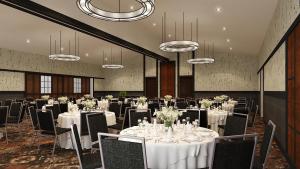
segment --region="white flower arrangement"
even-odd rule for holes
[[[107,95],[105,98],[109,100],[112,100],[113,98],[113,96],[111,95]]]
[[[90,110],[95,107],[95,103],[96,105],[95,101],[91,100],[87,99],[89,100],[86,100],[81,102],[84,107],[86,110]]]
[[[210,106],[211,106],[213,102],[207,99],[203,99],[200,101],[199,102],[201,105],[201,107],[206,108],[210,108]]]
[[[44,95],[40,97],[43,98],[41,99],[47,100],[51,97],[48,95]]]
[[[68,97],[64,96],[60,96],[62,97],[58,97],[58,100],[59,102],[64,104],[67,103],[68,99]]]
[[[230,99],[228,98],[230,97],[226,95],[222,95],[219,97],[223,98],[223,101]]]
[[[172,107],[163,107],[161,111],[157,111],[153,114],[159,119],[163,121],[164,121],[166,127],[171,127],[174,122],[178,117],[182,115],[182,112],[180,112],[177,110],[176,110]]]
[[[214,99],[216,102],[220,103],[224,101],[224,98],[220,96],[215,96]]]
[[[84,97],[86,99],[92,99],[91,95],[89,94],[85,94]]]
[[[171,101],[172,97],[171,95],[165,95],[164,97],[166,101]]]
[[[143,105],[146,103],[147,99],[146,97],[142,96],[137,99],[137,103]]]

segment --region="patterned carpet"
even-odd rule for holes
[[[53,139],[49,138],[45,138],[39,141],[41,144],[40,151],[37,150],[37,144],[32,142],[33,138],[33,133],[29,124],[27,121],[24,121],[21,128],[21,134],[18,132],[19,130],[15,128],[10,128],[8,131],[9,140],[9,144],[6,144],[6,141],[2,138],[0,141],[0,168],[7,169],[23,169],[27,168],[32,169],[36,168],[51,169],[68,169],[79,168],[76,153],[72,150],[68,150],[57,148],[54,157],[51,154]],[[267,169],[289,169],[288,164],[275,142],[274,142],[272,146],[272,150],[268,162]],[[264,129],[264,125],[261,119],[259,117],[256,121],[255,128],[248,128],[248,133],[252,133],[254,132],[259,133],[261,141]]]

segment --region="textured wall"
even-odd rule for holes
[[[110,69],[103,69],[105,81],[104,79],[103,84],[103,91],[143,91],[143,55],[136,53],[134,54],[129,56],[125,56],[127,57],[123,59],[123,65],[126,67],[122,69],[114,69],[116,70]]]
[[[0,71],[0,91],[24,91],[25,89],[25,74],[23,73],[16,72],[12,72]]]
[[[103,79],[94,79],[94,91],[103,91],[104,89],[104,84],[105,80]]]
[[[48,56],[41,55],[22,52],[12,50],[4,49],[0,49],[0,69],[18,70],[25,71],[41,72],[48,73],[52,73],[83,76],[102,77],[102,73],[99,68],[99,66],[95,65],[87,64],[79,62],[73,62],[53,61],[48,59]]]
[[[180,53],[180,66],[179,73],[180,71],[180,76],[192,75],[192,65],[188,63],[187,62],[188,59],[191,59],[191,52],[187,52],[185,53]]]
[[[257,61],[256,57],[236,55],[229,55],[225,53],[219,53],[215,55],[215,64],[195,65],[195,90],[198,91],[258,91],[257,84]]]
[[[268,62],[265,66],[264,69],[265,70],[264,75],[264,91],[285,91],[285,83],[286,85],[285,78],[285,72],[286,74],[285,67],[285,42],[278,50],[275,54]]]
[[[145,75],[147,77],[156,77],[156,59],[150,57],[146,57],[145,64],[145,72],[146,70]]]
[[[263,44],[259,53],[259,67],[263,64],[277,44],[282,37],[288,29],[292,23],[298,15],[300,13],[299,0],[278,0],[278,4],[273,17],[270,23],[270,25],[266,33],[265,38]]]

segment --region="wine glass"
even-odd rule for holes
[[[140,119],[138,119],[138,126],[141,127],[142,120]]]
[[[190,122],[190,117],[186,117],[186,121],[189,122]]]

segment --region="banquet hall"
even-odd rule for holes
[[[132,0],[0,0],[0,169],[25,169],[29,168],[54,169],[242,169],[300,169],[300,63],[300,0]]]

